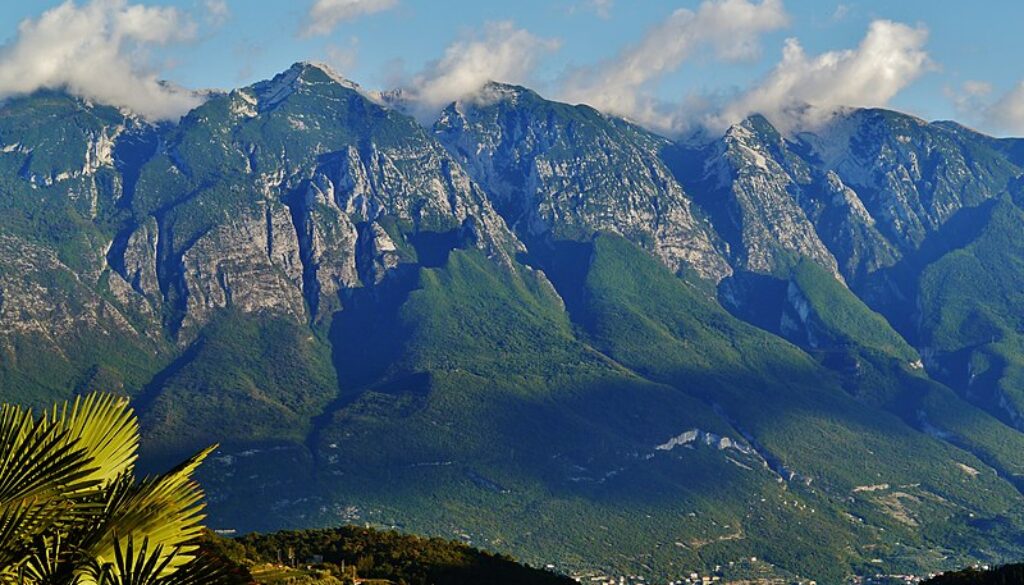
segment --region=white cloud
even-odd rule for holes
[[[301,32],[302,36],[321,36],[326,35],[333,31],[335,27],[343,22],[349,21],[359,17],[391,9],[397,5],[398,0],[315,0],[309,11],[306,24]]]
[[[1020,81],[1006,92],[997,95],[993,85],[985,81],[969,80],[955,88],[949,87],[944,88],[945,95],[953,105],[959,118],[967,123],[972,124],[987,132],[1001,136],[1024,136],[1024,81]]]
[[[988,82],[973,80],[967,80],[957,88],[949,86],[944,87],[943,93],[952,103],[958,115],[976,119],[989,108],[988,97],[993,91],[993,86]]]
[[[65,89],[75,95],[101,103],[125,107],[149,119],[176,119],[202,101],[195,94],[160,82],[144,56],[148,47],[186,41],[195,38],[196,25],[175,8],[127,4],[126,0],[94,0],[81,6],[69,0],[33,20],[28,18],[19,24],[16,38],[0,49],[0,98],[30,93],[40,89]]]
[[[450,102],[477,92],[489,81],[513,83],[527,83],[541,57],[558,49],[561,43],[557,40],[541,38],[508,22],[492,22],[485,25],[482,36],[476,36],[457,41],[449,46],[441,59],[428,65],[423,72],[413,78],[404,90],[406,95],[414,102],[421,117],[429,117]]]
[[[994,102],[986,103],[984,99],[991,91],[991,86],[987,84],[981,84],[988,88],[988,92],[982,93],[978,90],[973,96],[967,93],[970,89],[965,85],[958,97],[967,101],[954,102],[960,112],[969,119],[978,120],[980,124],[985,130],[1001,135],[1008,135],[1019,136],[1024,135],[1024,80],[1007,92],[998,97]]]
[[[990,94],[992,92],[993,88],[991,84],[983,81],[969,80],[963,84],[963,90],[967,95],[978,96],[982,96]]]
[[[762,34],[785,26],[789,20],[781,0],[763,0],[759,3],[748,0],[706,0],[694,11],[683,9],[676,10],[662,23],[648,31],[640,43],[627,49],[615,57],[596,66],[579,68],[570,72],[563,83],[561,97],[569,101],[582,102],[612,113],[624,116],[657,129],[668,130],[677,124],[667,107],[654,99],[647,91],[665,76],[675,71],[697,51],[709,47],[717,58],[729,61],[752,59],[760,53],[759,40]]]
[[[203,4],[206,11],[206,20],[211,26],[218,27],[226,23],[230,17],[230,9],[226,0],[204,0]]]
[[[828,52],[809,57],[796,39],[786,40],[782,61],[757,85],[746,91],[730,103],[717,115],[708,119],[710,127],[723,127],[754,113],[764,114],[781,126],[798,122],[813,123],[811,119],[792,120],[794,109],[806,104],[816,107],[808,111],[818,114],[828,114],[837,106],[872,107],[884,106],[897,94],[932,66],[924,47],[929,33],[923,26],[916,28],[887,20],[877,20],[870,24],[867,34],[856,49]]]

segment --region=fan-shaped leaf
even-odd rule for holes
[[[42,584],[59,583],[74,583],[74,559],[76,552],[73,547],[69,545],[64,537],[59,532],[53,535],[38,537],[31,553],[27,555],[19,573],[24,577],[26,583],[38,583]]]
[[[48,498],[63,497],[77,493],[85,493],[99,483],[94,479],[95,468],[87,452],[69,437],[68,431],[43,419],[34,420],[30,411],[24,411],[4,404],[0,409],[0,503],[33,498]]]
[[[133,538],[129,538],[125,541],[121,541],[115,537],[114,542],[114,562],[101,567],[97,584],[110,585],[157,585],[160,581],[160,576],[167,571],[168,564],[176,558],[176,551],[165,552],[162,546],[152,546],[148,539],[143,539],[137,549]],[[87,576],[80,580],[81,585],[91,585]]]
[[[139,432],[138,421],[128,403],[128,399],[106,394],[93,394],[84,398],[78,397],[70,406],[67,402],[54,408],[51,415],[51,423],[67,430],[69,438],[74,439],[94,459],[96,468],[92,479],[105,483],[130,470],[136,461],[139,442]]]
[[[215,448],[211,446],[164,475],[146,479],[135,486],[126,475],[110,484],[106,510],[103,517],[103,524],[97,528],[88,547],[91,556],[102,562],[108,562],[116,555],[115,535],[122,534],[136,542],[146,541],[169,554],[174,551],[174,559],[164,568],[168,574],[191,561],[196,550],[194,543],[201,535],[203,514],[203,493],[191,476],[198,466]]]
[[[49,414],[36,419],[30,410],[0,404],[0,585],[56,583],[75,585],[188,585],[229,583],[221,578],[230,575],[197,553],[203,512],[202,492],[191,475],[214,448],[201,452],[168,473],[136,483],[133,471],[139,444],[138,423],[126,400],[108,395],[93,395],[54,407]]]

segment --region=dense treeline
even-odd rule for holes
[[[955,572],[947,573],[926,581],[923,585],[1018,585],[1024,582],[1024,564],[1015,564],[1000,567],[990,570],[967,569]]]
[[[482,583],[497,585],[568,585],[576,582],[565,577],[519,564],[509,557],[481,551],[457,542],[357,527],[344,527],[332,529],[278,532],[271,534],[251,534],[235,539],[210,536],[208,545],[220,555],[248,567],[261,563],[279,563],[297,566],[313,565],[339,578],[348,577],[354,573],[362,579],[379,579],[407,585],[476,585]]]

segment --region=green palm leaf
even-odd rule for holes
[[[70,509],[73,505],[65,501],[39,500],[23,500],[0,505],[0,568],[16,566],[25,560],[31,552],[39,547],[37,539],[43,536],[71,515]]]
[[[44,419],[34,420],[31,412],[9,405],[2,405],[0,409],[0,504],[23,499],[51,497],[61,493],[83,492],[97,485],[94,464],[88,452],[69,437],[69,431]]]
[[[78,397],[71,406],[66,402],[62,405],[54,406],[51,416],[51,423],[67,430],[69,438],[73,439],[93,457],[96,467],[92,478],[102,483],[108,482],[130,470],[136,461],[140,438],[138,422],[126,398],[101,394],[93,394],[84,398]]]
[[[158,545],[152,547],[148,539],[143,539],[137,551],[134,539],[129,538],[125,544],[115,538],[114,543],[115,557],[113,563],[104,567],[97,585],[156,585],[161,582],[159,577],[167,571],[167,567],[176,557],[176,553],[172,551],[165,554],[163,547]]]
[[[4,584],[15,578],[30,549],[32,535],[37,533],[37,528],[42,522],[32,517],[34,509],[25,502],[18,502],[0,506],[0,584]]]
[[[41,419],[35,419],[30,411],[4,404],[0,409],[0,573],[9,572],[23,562],[37,538],[84,519],[97,509],[86,501],[90,495],[95,498],[97,483],[92,477],[95,469],[87,452],[68,437],[68,431]]]
[[[169,576],[161,579],[160,585],[246,585],[252,581],[243,576],[234,573],[220,561],[205,555],[200,555]]]
[[[125,535],[124,541],[128,543],[148,542],[154,547],[159,547],[165,556],[174,555],[164,570],[168,574],[192,561],[197,548],[194,544],[202,533],[203,493],[191,476],[200,464],[216,447],[212,447],[199,453],[166,474],[134,484],[127,474],[111,483],[102,523],[94,531],[87,548],[91,557],[101,562],[110,562],[117,553],[117,535]]]
[[[202,532],[203,494],[191,475],[215,447],[200,452],[166,474],[136,482],[133,472],[139,445],[139,425],[126,399],[107,395],[93,395],[55,406],[48,414],[36,419],[31,411],[11,405],[0,405],[0,585],[64,584],[69,585],[195,585],[233,582],[229,572],[198,552],[197,542]]]
[[[32,553],[26,557],[19,572],[25,583],[55,584],[60,583],[75,583],[74,569],[74,559],[76,552],[58,532],[56,535],[39,537]]]

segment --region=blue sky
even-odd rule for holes
[[[1024,133],[1024,69],[1018,64],[1024,41],[1018,30],[1024,19],[1024,1],[995,0],[979,3],[929,0],[871,1],[796,0],[520,0],[512,2],[459,0],[79,0],[74,4],[44,0],[0,4],[0,24],[6,48],[0,55],[0,95],[63,84],[90,97],[132,107],[153,102],[152,87],[132,86],[150,75],[190,88],[231,88],[270,77],[298,60],[322,60],[369,89],[403,86],[422,99],[425,113],[442,101],[473,90],[485,71],[502,80],[529,84],[549,97],[585,102],[670,133],[700,123],[730,123],[730,118],[762,109],[782,117],[784,95],[820,105],[888,106],[930,119],[957,119],[997,134]],[[116,30],[117,15],[135,14],[139,26],[157,30],[169,24],[181,31],[156,34],[105,32],[50,57],[70,69],[37,76],[38,65],[25,63],[49,50],[48,33],[62,39],[82,33],[70,23],[91,9],[96,28]],[[688,35],[692,36],[670,59],[649,71],[636,73],[664,54]],[[801,58],[780,69],[784,46],[794,47],[795,38]],[[43,25],[42,14],[62,5],[67,20]],[[191,102],[176,100],[153,116],[169,117]],[[877,32],[875,48],[858,53],[871,29]],[[878,77],[876,64],[897,62],[885,78]],[[132,76],[108,71],[114,68],[132,69]],[[880,21],[899,26],[872,29]],[[18,30],[27,18],[32,31]],[[737,25],[746,14],[754,20]],[[729,18],[715,18],[716,8]]]

